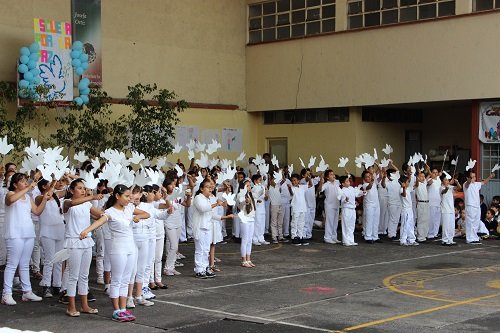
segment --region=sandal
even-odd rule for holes
[[[250,268],[253,266],[249,266],[251,265],[246,261],[242,261],[241,264],[241,266],[246,268]]]
[[[214,265],[210,267],[213,272],[219,272],[222,270],[219,268],[215,265]]]
[[[251,268],[252,266],[252,268],[256,266],[255,264],[254,264],[250,261],[246,262],[248,263]]]
[[[94,308],[89,308],[89,310],[87,311],[85,311],[81,309],[80,311],[81,313],[90,314],[98,314],[98,309]]]
[[[152,290],[156,290],[160,288],[154,283],[149,283],[149,288]]]
[[[40,280],[44,277],[43,276],[40,272],[34,272],[33,274],[33,278],[39,280]]]
[[[156,284],[158,288],[163,289],[168,289],[168,286],[160,282],[160,283],[157,282]]]
[[[66,315],[70,316],[71,317],[78,317],[80,316],[80,312],[76,311],[69,312],[71,311],[67,310],[66,311]]]

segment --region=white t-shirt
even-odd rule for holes
[[[333,182],[327,181],[322,185],[322,187],[321,191],[324,192],[325,196],[325,206],[329,206],[335,208],[339,208],[339,201],[338,197],[340,190],[340,184],[338,180],[334,180]]]
[[[438,178],[434,179],[432,179],[432,183],[427,187],[428,193],[429,206],[438,207],[442,206],[441,205],[441,194],[440,196],[441,190],[441,180]]]
[[[351,209],[355,209],[356,207],[356,197],[361,196],[362,192],[358,189],[354,187],[348,186],[350,187],[343,187],[340,192],[338,197],[341,202],[341,206],[342,208]]]
[[[276,206],[282,205],[281,204],[281,187],[277,184],[274,186],[269,186],[268,192],[270,204]]]
[[[480,208],[480,195],[479,193],[482,186],[482,182],[473,182],[475,183],[470,183],[468,187],[464,186],[464,193],[465,205],[473,207]]]
[[[396,181],[386,181],[386,185],[388,192],[388,201],[389,205],[400,206],[402,205],[401,197],[400,192],[401,194],[401,185]]]
[[[448,189],[447,193],[441,194],[441,201],[440,205],[442,214],[443,213],[448,213],[446,214],[452,213],[453,215],[454,211],[454,204],[453,191],[454,187],[452,185],[448,185]],[[440,194],[444,189],[445,191],[445,187],[441,186],[440,189]]]
[[[40,227],[40,236],[56,240],[64,240],[65,232],[65,228],[64,217],[62,213],[62,206],[64,202],[60,201],[60,207],[57,203],[56,200],[52,198],[46,202],[45,208],[42,212],[39,217]]]
[[[429,201],[428,193],[427,188],[427,181],[426,179],[423,183],[419,182],[417,182],[417,185],[415,189],[415,193],[417,201]],[[407,188],[407,193],[409,193],[408,189]]]
[[[291,181],[288,179],[286,179],[284,183],[281,186],[281,200],[282,204],[289,204],[290,202],[290,194],[288,190],[288,185],[292,186],[291,185]]]
[[[404,196],[401,195],[403,193],[403,189],[401,186],[400,190],[400,196],[402,204],[403,209],[408,209],[412,210],[412,205],[411,192],[413,192],[411,185],[406,188],[406,195]]]
[[[378,207],[380,206],[378,192],[377,186],[375,182],[374,181],[373,185],[370,190],[367,190],[367,187],[371,184],[367,183],[364,183],[362,188],[366,191],[365,195],[363,199],[363,205],[366,207]]]
[[[31,216],[31,198],[29,195],[25,195],[24,198],[19,199],[13,203],[9,206],[5,205],[5,239],[28,238],[35,238],[35,232],[34,227]]]
[[[292,213],[303,213],[307,212],[306,193],[308,186],[309,185],[298,185],[297,187],[293,186],[291,187],[293,194],[291,203],[291,207]]]
[[[91,237],[91,233],[89,233],[85,239],[79,241],[80,233],[90,225],[91,218],[90,215],[90,210],[92,207],[92,203],[88,201],[81,204],[69,207],[68,211],[63,214],[66,222],[65,239],[65,248],[86,248],[91,247],[95,244]]]
[[[111,235],[111,247],[110,254],[133,254],[136,250],[132,228],[133,220],[133,213],[135,209],[134,204],[128,204],[123,210],[119,210],[113,207],[106,209],[105,213],[109,218],[107,222]]]

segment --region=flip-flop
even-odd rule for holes
[[[90,314],[98,314],[98,309],[92,308],[91,307],[89,311],[86,311],[80,310],[81,313]]]
[[[80,316],[80,312],[77,311],[71,312],[68,310],[66,310],[66,315],[67,315],[71,317],[78,317]]]

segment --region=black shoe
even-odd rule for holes
[[[278,239],[278,242],[283,243],[287,243],[290,241],[288,239],[284,238],[280,239]]]
[[[96,298],[95,297],[89,289],[87,296],[87,300],[88,302],[92,302],[96,301]]]
[[[304,238],[303,237],[300,241],[300,242],[302,246],[306,246],[309,245],[308,239]]]
[[[52,294],[58,296],[60,293],[60,287],[52,287]]]
[[[207,278],[212,278],[216,277],[216,275],[208,266],[205,273],[205,274]]]
[[[299,237],[296,237],[292,239],[292,245],[299,246],[301,245],[301,241]]]
[[[60,292],[58,300],[59,303],[66,304],[66,305],[69,304],[69,300],[65,290],[61,292]]]
[[[396,237],[389,237],[389,240],[393,242],[399,242],[399,239]]]
[[[374,241],[372,240],[365,240],[366,243],[370,244],[374,244]]]
[[[239,237],[233,237],[233,241],[236,243],[241,243],[241,238]]]
[[[53,296],[51,289],[51,287],[44,286],[43,288],[42,295],[43,298],[52,298]]]
[[[444,246],[450,246],[453,244],[450,244],[442,242],[441,245]]]
[[[207,277],[205,273],[196,273],[195,276],[195,278],[203,279],[207,279]]]
[[[382,243],[384,242],[380,239],[378,239],[373,242],[377,243]]]

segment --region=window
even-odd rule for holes
[[[473,0],[473,10],[474,12],[481,11],[497,9],[500,9],[500,0]]]
[[[287,39],[331,32],[335,32],[335,19],[336,13],[335,0],[275,0],[271,1],[249,5],[248,10],[248,40],[250,44]]]
[[[431,19],[446,16],[455,15],[455,0],[348,0],[348,29],[353,29],[412,21]],[[494,1],[500,2],[499,0]]]
[[[377,122],[400,123],[423,123],[423,114],[422,110],[418,109],[387,108],[363,107],[362,112],[362,121],[367,122]]]
[[[341,107],[337,108],[320,108],[310,109],[288,110],[264,111],[264,124],[289,124],[312,123],[337,122],[349,122],[349,109],[346,107]]]
[[[482,143],[481,146],[481,166],[480,164],[481,170],[481,174],[477,176],[482,179],[487,178],[490,174],[492,169],[499,160],[500,158],[500,143]],[[496,171],[496,175],[494,179],[500,179],[500,173]]]

